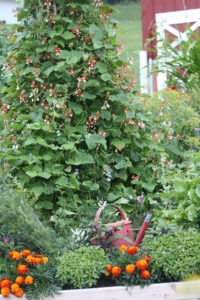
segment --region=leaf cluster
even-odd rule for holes
[[[57,273],[56,277],[61,283],[69,288],[85,288],[94,286],[99,278],[104,269],[108,259],[103,249],[95,246],[90,246],[86,247],[82,245],[80,248],[74,249],[71,251],[66,251],[58,258],[56,263]]]
[[[186,279],[191,275],[195,275],[199,274],[200,261],[199,250],[198,246],[200,239],[200,235],[198,231],[191,228],[187,230],[177,230],[176,232],[155,236],[146,236],[144,242],[145,246],[145,250],[148,252],[152,259],[152,272],[157,278],[158,282],[177,281],[181,280]]]

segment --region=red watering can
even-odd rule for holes
[[[142,241],[144,237],[145,233],[147,229],[152,216],[152,214],[148,213],[141,227],[137,229],[133,228],[132,227],[132,222],[126,218],[125,214],[123,212],[118,206],[110,204],[106,204],[108,205],[104,205],[100,206],[95,216],[95,221],[96,239],[94,238],[91,239],[92,244],[100,244],[105,247],[114,246],[118,246],[124,245],[128,246],[135,245],[135,246],[139,245]],[[106,206],[112,206],[116,209],[119,214],[121,218],[121,220],[116,222],[104,224],[104,228],[101,227],[99,223],[99,218],[102,212]],[[134,231],[139,231],[137,235],[136,239],[134,239]]]

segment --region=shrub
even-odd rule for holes
[[[160,197],[160,205],[154,211],[154,226],[160,229],[161,231],[162,227],[168,229],[180,228],[181,229],[186,229],[189,227],[194,227],[198,229],[200,228],[200,224],[199,220],[200,216],[200,157],[199,153],[192,153],[185,162],[185,170],[177,170],[173,175],[168,178],[168,183],[163,193],[157,194],[157,197]]]
[[[157,132],[158,137],[164,145],[166,151],[173,159],[178,161],[182,160],[182,153],[186,150],[191,149],[198,150],[200,143],[199,138],[195,136],[195,128],[200,127],[200,121],[198,112],[193,105],[193,101],[190,94],[184,93],[174,90],[169,89],[154,94],[151,98],[142,98],[138,100],[143,102],[145,110],[149,111],[154,119],[154,124],[152,124],[152,130],[154,130],[154,136]],[[193,139],[193,142],[190,140]]]
[[[165,234],[158,236],[153,236],[145,237],[144,244],[144,248],[151,257],[152,261],[152,273],[156,277],[158,282],[177,281],[185,279],[191,275],[199,274],[200,266],[199,247],[200,237],[200,233],[196,230],[190,229],[188,230],[177,231],[173,233]]]
[[[95,285],[100,276],[103,271],[108,259],[103,249],[92,246],[87,247],[83,246],[80,248],[65,252],[58,258],[57,263],[57,279],[65,286],[69,288],[82,288],[91,287]]]

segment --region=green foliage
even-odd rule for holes
[[[40,264],[30,263],[27,262],[26,257],[22,255],[23,252],[19,252],[13,249],[10,242],[6,243],[0,243],[1,249],[5,249],[4,254],[0,256],[0,279],[5,279],[5,278],[9,279],[13,283],[15,283],[16,278],[21,274],[21,276],[25,281],[27,276],[31,276],[33,283],[29,284],[25,284],[23,281],[20,285],[20,289],[25,293],[27,299],[43,299],[43,297],[52,295],[57,294],[60,288],[56,285],[55,281],[55,277],[56,271],[55,266],[50,262],[46,261],[45,264],[42,260]],[[28,267],[23,273],[20,273],[17,270],[20,265]],[[13,250],[19,255],[18,258],[12,258],[11,254]],[[37,252],[37,256],[42,258],[45,256]],[[30,251],[30,256],[34,257],[35,253]],[[48,260],[47,256],[44,258]]]
[[[36,212],[26,200],[25,193],[19,189],[17,189],[15,184],[13,184],[11,180],[7,180],[1,181],[0,190],[0,226],[1,230],[2,238],[7,237],[9,240],[9,246],[19,250],[25,247],[30,247],[36,251],[44,252],[49,255],[53,255],[59,252],[60,248],[64,247],[66,241],[62,240],[49,225],[42,222],[39,212]]]
[[[168,179],[168,185],[166,189],[163,193],[157,195],[160,199],[160,204],[154,212],[154,226],[161,230],[163,228],[168,229],[176,229],[174,228],[186,229],[189,227],[193,227],[199,229],[200,225],[199,221],[200,215],[200,157],[199,153],[192,153],[192,157],[189,157],[187,162],[185,166],[185,170],[179,170]]]
[[[145,249],[151,257],[152,261],[152,272],[157,278],[157,282],[175,281],[179,281],[185,279],[191,275],[199,274],[200,263],[199,252],[200,233],[196,230],[190,229],[189,230],[177,231],[173,233],[161,235],[162,236],[151,236],[145,237]]]
[[[191,29],[186,27],[186,32],[187,36],[184,40],[179,37],[180,44],[175,48],[172,42],[177,39],[167,36],[163,38],[157,35],[157,40],[159,44],[160,52],[155,61],[156,63],[155,72],[167,72],[168,76],[168,81],[167,79],[168,86],[174,86],[182,88],[187,91],[193,89],[193,76],[197,74],[198,83],[200,79],[200,70],[199,65],[200,57],[199,53],[200,43],[200,38],[198,33],[191,31]]]
[[[57,275],[58,280],[60,280],[63,285],[67,285],[68,288],[85,288],[94,286],[97,282],[106,265],[108,259],[103,249],[99,248],[95,246],[91,246],[87,247],[83,246],[75,250],[64,252],[63,255],[58,258],[57,265]]]
[[[126,248],[126,246],[122,245],[121,247],[117,248],[111,248],[107,250],[109,258],[107,266],[111,266],[113,267],[117,266],[121,268],[121,272],[119,276],[117,276],[113,275],[112,268],[111,271],[107,271],[106,278],[112,280],[115,284],[128,287],[129,286],[134,286],[138,285],[143,286],[148,285],[154,282],[154,278],[151,274],[151,259],[144,250],[135,246],[131,246]],[[149,273],[149,278],[142,278],[141,274],[141,270],[137,268],[137,262],[141,260],[145,260],[147,264],[145,268]],[[133,272],[129,273],[127,271],[127,266],[130,266],[128,265],[133,265]],[[132,252],[129,253],[129,251],[132,247]]]
[[[88,211],[85,207],[90,207],[90,214],[93,216],[98,202],[102,200],[113,202],[117,199],[126,199],[130,210],[135,201],[136,195],[142,192],[153,192],[157,185],[156,179],[153,178],[152,161],[155,157],[161,155],[154,150],[155,144],[150,135],[151,122],[140,106],[133,103],[134,89],[134,77],[129,66],[118,55],[119,48],[116,39],[116,22],[109,20],[112,9],[106,6],[98,6],[94,0],[94,5],[88,0],[84,0],[80,4],[69,1],[55,1],[53,5],[44,5],[39,1],[25,1],[24,8],[19,14],[19,23],[16,27],[16,32],[10,39],[12,50],[8,53],[6,69],[4,75],[7,82],[4,88],[1,108],[4,125],[2,130],[1,155],[2,164],[7,165],[7,172],[15,176],[27,193],[26,195],[35,209],[42,211],[44,216],[57,224],[57,228],[64,232],[64,227],[73,226],[84,217],[88,217]],[[133,174],[140,177],[139,183],[132,179]],[[64,222],[59,223],[61,214]]]
[[[154,124],[152,124],[152,130],[154,130],[154,135],[158,134],[157,135],[164,145],[166,150],[171,156],[175,161],[180,161],[183,152],[190,149],[198,150],[200,145],[200,140],[195,134],[195,129],[200,127],[200,121],[198,111],[195,109],[197,105],[193,105],[193,101],[192,97],[188,94],[177,91],[174,91],[169,89],[158,93],[153,94],[153,96],[149,98],[142,98],[138,101],[142,101],[144,105],[144,109],[150,112],[154,120]]]

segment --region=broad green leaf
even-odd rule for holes
[[[38,183],[39,184],[33,184],[31,188],[35,196],[38,197],[43,194],[44,190],[44,185],[42,185]]]
[[[102,30],[97,25],[93,24],[92,23],[89,27],[89,32],[93,41],[94,42],[101,41],[103,39],[104,35]]]
[[[106,73],[101,75],[101,79],[106,82],[107,81],[111,81],[112,80],[112,76],[110,74]]]
[[[89,164],[94,163],[94,161],[92,155],[89,154],[84,152],[77,152],[75,157],[74,160],[70,160],[69,159],[68,164],[77,165]]]
[[[37,177],[38,176],[38,172],[36,171],[26,171],[25,173],[32,178]]]
[[[104,149],[107,149],[106,141],[105,137],[104,137],[99,134],[92,134],[90,133],[86,135],[86,142],[89,149],[95,149],[98,144],[103,145]]]
[[[129,200],[125,198],[123,198],[123,197],[119,199],[114,203],[119,205],[122,204],[128,204],[129,202]]]
[[[153,192],[155,187],[156,187],[156,184],[153,182],[143,182],[142,185],[143,188],[149,192]]]
[[[47,179],[49,179],[51,177],[51,173],[50,173],[46,171],[41,171],[43,172],[39,172],[37,176],[40,177]]]
[[[37,137],[36,139],[36,143],[41,145],[45,147],[49,147],[49,144],[41,137]]]
[[[60,58],[65,59],[68,65],[75,65],[83,56],[83,52],[74,50],[70,51],[65,50],[61,51],[61,52],[59,56]]]
[[[197,211],[195,205],[192,204],[190,205],[186,208],[187,216],[189,221],[194,221],[195,218],[196,220],[197,216]]]
[[[97,63],[96,67],[99,71],[101,73],[106,73],[107,71],[107,65],[104,63],[100,62],[98,63]]]
[[[36,142],[35,138],[31,137],[29,137],[29,138],[25,140],[24,145],[25,147],[33,144],[36,144]]]
[[[98,49],[103,47],[103,43],[100,41],[94,41],[93,45],[94,47],[94,49]]]
[[[120,170],[118,169],[123,169],[129,167],[131,167],[131,161],[130,163],[129,159],[123,159],[121,158],[118,163],[114,166],[116,168],[114,169]]]
[[[199,197],[200,199],[200,184],[198,184],[195,190],[197,197]]]
[[[91,182],[92,181],[83,181],[82,184],[83,186],[88,188],[93,191],[100,189],[99,188],[99,184]]]
[[[95,93],[92,94],[87,92],[83,92],[83,98],[84,100],[91,99],[91,100],[96,98],[96,97]]]
[[[108,122],[111,118],[111,114],[109,110],[102,110],[101,113],[101,118],[104,119],[108,120]]]
[[[111,145],[113,145],[117,148],[121,150],[125,147],[125,143],[121,140],[117,139],[114,139],[111,143]]]
[[[65,187],[68,183],[68,178],[64,176],[62,176],[54,182],[56,183],[54,184]]]
[[[75,146],[74,142],[69,142],[64,144],[59,148],[65,150],[70,150],[75,148]]]
[[[69,102],[71,101],[68,102],[68,107],[71,109],[73,109],[75,115],[78,115],[82,113],[82,109],[81,105],[80,105],[75,102],[71,102],[73,101]]]
[[[88,81],[87,80],[86,86],[89,87],[99,87],[100,84],[99,81],[95,80],[96,79],[92,79]]]
[[[44,208],[50,210],[53,208],[53,203],[47,200],[44,200],[37,202],[35,206],[37,209],[41,209]]]
[[[183,193],[187,192],[188,188],[188,185],[186,181],[178,180],[177,179],[174,183],[174,190],[178,193]]]

